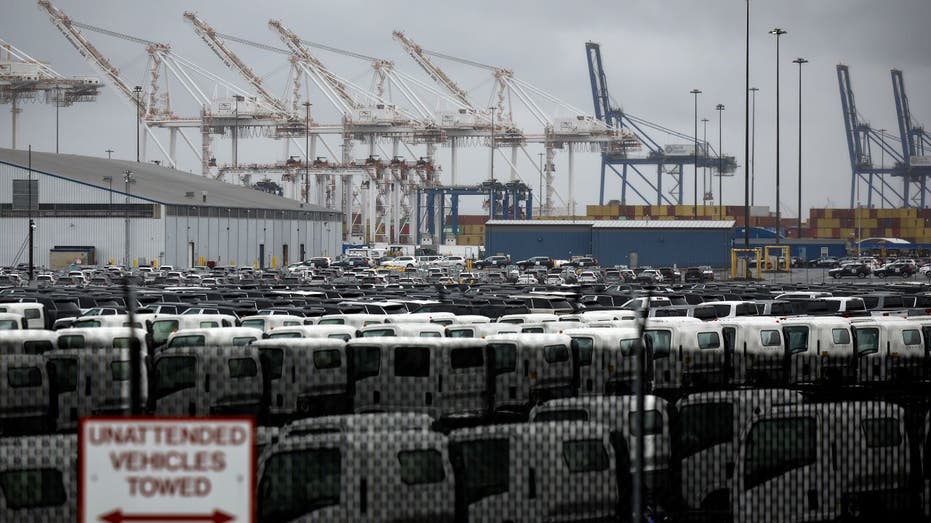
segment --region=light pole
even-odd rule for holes
[[[698,215],[698,180],[697,176],[698,170],[698,151],[697,128],[698,119],[697,110],[697,105],[698,96],[702,91],[698,89],[694,89],[689,92],[694,96],[694,136],[693,151],[694,171],[693,180],[694,186],[693,190],[694,204],[693,215],[696,219]]]
[[[108,183],[109,204],[107,212],[107,216],[110,217],[112,212],[113,198],[112,188],[113,176],[106,176],[101,179]]]
[[[750,100],[749,68],[750,64],[750,0],[746,0],[745,46],[745,153],[744,158],[749,158],[750,152],[749,134]],[[749,235],[750,219],[750,190],[751,186],[750,175],[746,166],[744,170],[745,175],[744,200],[744,248],[749,251],[750,245]],[[745,279],[749,279],[750,272],[749,263],[745,263],[745,270],[744,275]]]
[[[884,139],[886,130],[884,129],[880,129],[881,143],[881,162],[880,169],[884,169],[884,163],[885,141]],[[881,208],[885,208],[884,188],[885,186],[884,176],[880,175],[880,189]],[[868,195],[868,202],[872,199],[872,174],[870,174],[870,187]]]
[[[750,195],[749,200],[751,206],[755,204],[755,101],[756,93],[760,89],[756,87],[752,87],[748,90],[751,92],[752,100],[752,140],[750,152],[748,156],[750,159]]]
[[[240,95],[234,95],[234,118],[233,141],[233,167],[238,169],[238,133],[239,126],[238,115],[238,103],[244,100],[244,97]]]
[[[718,199],[719,213],[719,219],[724,219],[723,188],[723,136],[723,112],[725,108],[724,104],[717,104],[716,109],[719,115],[719,137],[718,160],[718,167],[719,189]]]
[[[703,206],[707,206],[707,198],[706,200],[709,184],[710,186],[707,174],[707,167],[703,165],[702,170],[703,201]],[[703,124],[703,137],[702,144],[706,151],[708,146],[707,137],[707,124],[710,120],[707,118],[702,118],[701,120]]]
[[[125,236],[124,241],[124,261],[127,271],[131,269],[130,256],[130,244],[131,240],[130,229],[130,214],[129,210],[130,198],[130,185],[135,182],[132,178],[134,172],[130,170],[124,170],[125,196],[124,219],[124,232]]]
[[[114,152],[114,150],[110,149],[105,150],[105,151],[108,155],[108,160],[112,159],[112,152]]]
[[[305,108],[305,163],[304,192],[304,202],[309,204],[309,123],[310,107],[313,105],[309,102],[305,102],[302,104]]]
[[[491,147],[490,170],[490,179],[494,181],[494,154],[496,145],[495,142],[495,125],[494,120],[495,112],[495,108],[491,106],[490,110],[491,116]],[[489,208],[494,208],[493,204],[490,204]]]
[[[779,73],[780,69],[779,56],[779,47],[780,37],[788,32],[780,28],[774,28],[769,33],[776,36],[776,139],[776,152],[775,167],[776,189],[776,245],[780,243],[781,220],[780,207],[780,106]]]
[[[56,87],[56,131],[55,135],[56,145],[55,151],[57,155],[59,152],[59,119],[61,96],[61,86]]]
[[[141,102],[142,86],[135,86],[133,89],[136,106],[136,163],[140,162],[140,142],[141,112]]]
[[[798,121],[799,126],[798,137],[799,142],[798,147],[798,215],[797,238],[802,238],[802,65],[809,62],[805,58],[799,57],[792,61],[798,65],[799,74]]]
[[[543,163],[544,153],[540,152],[542,153],[538,153],[539,159],[539,186],[538,184],[539,192],[537,197],[538,209],[538,216],[542,215],[542,194],[543,172]]]

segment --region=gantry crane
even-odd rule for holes
[[[886,141],[886,132],[873,130],[869,123],[862,121],[856,106],[848,65],[840,64],[836,67],[840,92],[840,99],[851,166],[850,207],[858,205],[857,186],[860,181],[865,182],[867,186],[866,202],[868,207],[872,207],[874,195],[882,199],[884,203],[894,207],[899,204],[908,206],[908,201],[904,195],[886,180],[886,176],[904,176],[904,159],[891,143]],[[888,155],[893,164],[887,167],[883,160],[878,167],[874,165],[872,149],[875,145],[884,155]],[[905,187],[909,184],[906,178]]]
[[[19,103],[26,100],[35,100],[41,92],[46,103],[55,103],[57,107],[67,107],[74,103],[95,100],[101,86],[101,81],[97,77],[79,76],[63,76],[47,65],[33,58],[10,43],[0,39],[0,103],[11,103],[12,122],[11,137],[13,150],[17,147],[18,115],[21,111]]]
[[[587,42],[585,46],[595,113],[596,118],[612,128],[629,130],[647,149],[645,157],[628,155],[629,149],[606,146],[602,148],[602,158],[600,180],[599,203],[603,205],[605,200],[606,169],[610,168],[621,180],[621,205],[627,205],[627,190],[633,191],[646,205],[653,201],[657,204],[683,204],[683,170],[685,165],[694,165],[719,171],[719,176],[733,174],[736,169],[735,157],[714,154],[710,145],[693,137],[644,120],[615,107],[609,93],[599,43]],[[652,129],[683,140],[688,140],[688,145],[662,145],[647,134],[646,129]],[[628,169],[632,169],[655,196],[655,201],[646,196],[628,176]],[[651,181],[638,167],[643,165],[656,166],[655,178]],[[664,194],[663,175],[672,175],[673,188]],[[621,172],[616,169],[615,165],[622,165]],[[700,142],[698,149],[693,146]]]
[[[923,126],[913,123],[905,87],[903,72],[897,69],[892,69],[891,73],[897,116],[900,137],[903,175],[904,179],[903,196],[907,207],[912,203],[918,203],[922,208],[927,207],[928,178],[931,177],[931,148],[931,136],[925,131]],[[920,196],[910,195],[909,187],[912,183],[919,187]]]

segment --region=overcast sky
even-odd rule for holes
[[[723,149],[741,165],[735,177],[725,179],[725,204],[743,204],[744,128],[744,2],[740,0],[630,0],[590,2],[539,1],[472,2],[372,1],[311,2],[307,1],[52,0],[74,20],[169,44],[175,52],[243,87],[241,77],[226,69],[181,17],[185,10],[195,11],[219,31],[282,48],[281,42],[267,27],[268,18],[280,19],[302,38],[395,61],[399,69],[430,82],[390,35],[399,28],[424,48],[514,70],[516,76],[587,112],[593,111],[584,47],[586,40],[601,43],[610,92],[616,103],[632,114],[678,131],[692,133],[694,88],[700,89],[699,118],[709,118],[708,138],[716,147],[718,134],[716,104],[724,104]],[[797,216],[798,68],[791,60],[801,55],[811,62],[803,68],[803,208],[848,205],[851,178],[835,69],[837,63],[849,64],[859,113],[876,129],[885,128],[898,137],[889,69],[903,69],[914,120],[925,123],[931,116],[931,39],[927,34],[931,3],[926,0],[784,0],[754,3],[751,9],[751,85],[760,88],[756,100],[756,203],[775,207],[775,41],[767,32],[776,25],[789,31],[781,39],[782,212],[786,216]],[[133,112],[129,103],[108,86],[96,102],[61,109],[61,152],[102,156],[109,147],[121,158],[134,158]],[[0,36],[64,74],[99,75],[64,39],[32,0],[6,0],[0,19]],[[86,36],[111,59],[131,85],[144,84],[145,50],[139,44],[85,31]],[[54,151],[55,107],[27,104],[21,117],[19,144]],[[284,97],[288,66],[282,56],[229,43],[278,96]],[[577,153],[575,198],[580,212],[598,199],[598,153]],[[492,85],[487,71],[436,60],[481,106],[489,105]],[[370,67],[364,62],[320,51],[317,56],[337,74],[365,86],[371,85]],[[267,162],[283,156],[282,144],[263,139],[249,139],[240,143],[240,162]],[[461,153],[460,183],[477,183],[488,177],[487,151],[475,148]],[[193,100],[174,83],[171,94],[177,114],[197,114]],[[312,89],[315,120],[337,122],[336,111]],[[557,191],[567,197],[566,154],[557,155]],[[5,106],[0,119],[0,147],[11,145],[9,106]],[[521,155],[520,177],[537,188],[537,166]],[[179,168],[199,171],[196,158],[179,144]],[[220,163],[230,160],[230,140],[217,138],[214,149]],[[519,122],[527,133],[541,132],[537,122],[518,109]],[[448,184],[449,151],[444,148],[437,154]],[[692,169],[686,168],[685,204],[692,201]],[[619,184],[611,179],[605,199],[619,198]],[[200,86],[213,96],[226,92],[206,80]],[[658,143],[682,143],[681,139],[656,134]],[[529,144],[527,151],[535,161],[542,146]],[[503,179],[504,161],[496,161],[496,176]],[[364,146],[356,146],[353,157],[365,157]],[[554,115],[567,116],[567,112],[545,105]]]

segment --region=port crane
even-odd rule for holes
[[[645,155],[631,156],[629,148],[615,148],[608,144],[602,148],[599,201],[602,206],[605,202],[606,173],[608,168],[621,179],[621,205],[628,205],[628,190],[635,194],[645,205],[654,202],[658,204],[683,204],[683,170],[685,165],[710,168],[721,176],[733,175],[737,166],[734,156],[719,156],[708,143],[693,137],[645,120],[616,107],[610,97],[599,43],[586,42],[587,60],[596,118],[612,128],[628,130],[646,147]],[[662,145],[650,135],[648,131],[659,132],[686,141],[688,145],[676,144]],[[673,185],[668,191],[664,193],[664,175],[671,176]],[[646,166],[656,167],[655,174],[652,179],[640,169]],[[638,176],[635,180],[630,174],[631,170]],[[699,142],[698,150],[693,146]],[[616,166],[621,166],[620,172]]]
[[[927,207],[928,180],[931,174],[931,137],[922,125],[914,123],[912,117],[905,88],[904,76],[901,70],[892,69],[891,73],[900,139],[903,176],[904,180],[903,197],[907,206],[916,204],[922,208]],[[920,195],[910,194],[910,186],[917,186]]]

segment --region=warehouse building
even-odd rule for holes
[[[645,266],[683,266],[710,265],[716,267],[729,266],[735,221],[729,220],[720,221],[704,220],[607,220],[585,221],[513,220],[491,220],[486,223],[486,251],[489,255],[501,253],[510,254],[513,261],[536,256],[548,256],[558,259],[568,259],[577,255],[591,255],[597,258],[602,266],[625,265],[632,267]]]
[[[30,216],[35,220],[35,266],[56,269],[71,263],[86,264],[170,265],[183,268],[202,264],[278,267],[314,256],[338,255],[342,234],[341,216],[338,212],[246,188],[150,164],[79,156],[32,152],[31,162],[26,151],[0,149],[0,238],[6,247],[0,253],[0,266],[27,262],[26,241]]]

